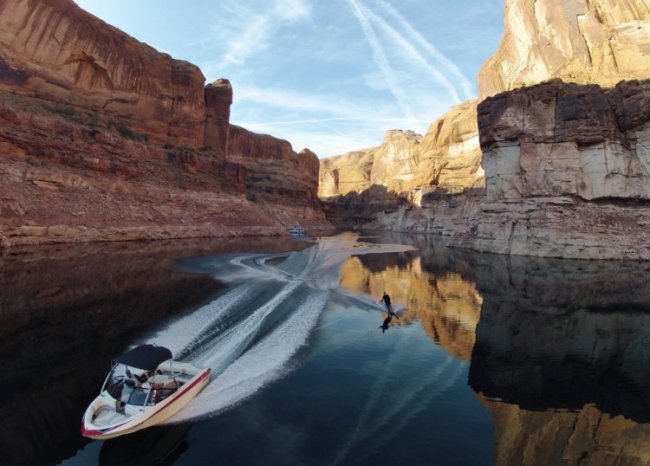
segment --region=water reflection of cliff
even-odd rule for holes
[[[477,285],[484,301],[471,362],[469,382],[493,417],[497,430],[497,464],[510,465],[546,464],[649,464],[650,456],[647,446],[650,435],[650,285],[647,281],[648,264],[619,262],[591,262],[478,256],[476,264]]]
[[[420,254],[375,258],[374,262],[362,257],[351,259],[343,270],[342,285],[354,291],[365,291],[379,297],[384,288],[400,303],[408,308],[407,319],[419,319],[425,330],[451,354],[466,359],[471,355],[469,382],[481,402],[493,417],[496,429],[496,465],[577,464],[650,464],[650,390],[650,284],[647,280],[650,264],[635,262],[574,261],[472,254],[446,249],[424,238],[408,240],[420,249]]]
[[[72,454],[87,441],[79,435],[79,423],[86,404],[96,394],[108,368],[109,361],[145,330],[163,319],[196,305],[218,290],[219,284],[208,277],[175,272],[173,265],[178,258],[217,251],[253,249],[246,243],[192,241],[170,242],[79,245],[68,245],[6,251],[0,255],[0,413],[0,458],[8,464],[44,465],[57,463]]]
[[[368,293],[374,297],[380,298],[384,290],[390,294],[396,308],[405,307],[406,311],[399,320],[393,319],[392,325],[402,325],[418,321],[429,336],[452,355],[464,360],[469,360],[474,343],[475,329],[480,316],[481,298],[472,282],[459,271],[452,269],[440,270],[437,266],[430,267],[433,261],[439,265],[439,260],[448,260],[448,253],[440,246],[430,245],[422,258],[418,252],[408,253],[355,256],[347,260],[342,267],[340,281],[341,286],[355,293]],[[431,260],[438,254],[437,260]],[[434,270],[429,272],[428,267]]]

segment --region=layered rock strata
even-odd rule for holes
[[[322,160],[318,195],[323,198],[347,194],[353,192],[360,193],[374,186],[384,186],[386,190],[417,205],[424,194],[438,188],[450,191],[458,191],[465,187],[480,186],[484,178],[480,163],[480,151],[476,118],[476,101],[467,101],[451,110],[432,123],[424,136],[408,131],[395,130],[387,132],[381,146]]]
[[[522,87],[536,84],[554,78],[559,78],[566,82],[599,84],[605,87],[612,87],[620,81],[647,78],[650,61],[650,4],[644,0],[516,0],[505,0],[504,33],[497,51],[483,66],[479,75],[479,89],[481,98]]]
[[[501,253],[600,259],[628,258],[633,259],[650,259],[647,228],[650,223],[650,105],[650,80],[619,83],[613,90],[604,90],[597,86],[568,85],[555,81],[496,96],[479,104],[479,117],[487,185],[487,198],[476,217],[474,236],[465,238],[474,248]]]
[[[431,124],[424,137],[411,131],[388,131],[381,146],[321,160],[319,187],[319,196],[326,201],[327,217],[340,226],[356,228],[373,221],[379,215],[396,211],[401,207],[421,206],[431,192],[459,193],[468,188],[480,187],[484,184],[476,116],[476,101],[468,101],[455,107]]]
[[[296,155],[288,142],[242,130],[229,122],[233,91],[228,80],[219,80],[204,89],[204,77],[196,66],[174,59],[143,44],[78,8],[71,0],[0,0],[0,163],[2,214],[0,225],[0,244],[5,246],[49,242],[169,238],[178,237],[286,234],[286,225],[299,220],[312,231],[330,229],[317,196],[318,158],[308,151]],[[269,184],[260,187],[255,179],[269,179]],[[274,196],[260,196],[270,190]]]
[[[135,132],[146,134],[152,142],[200,148],[203,142],[205,114],[204,79],[198,67],[186,62],[175,60],[136,40],[80,9],[70,0],[1,0],[0,5],[0,41],[2,48],[0,55],[0,89],[101,112]]]

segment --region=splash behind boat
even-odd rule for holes
[[[140,345],[130,350],[115,360],[98,397],[90,405],[83,416],[81,430],[83,436],[95,439],[107,439],[131,433],[163,422],[182,408],[202,390],[209,382],[210,368],[202,369],[187,363],[172,360],[172,354],[169,349],[153,345]]]

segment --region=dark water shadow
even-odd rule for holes
[[[153,427],[127,436],[105,441],[102,445],[99,457],[99,466],[132,466],[155,465],[171,465],[179,459],[188,447],[187,434],[191,428],[191,424],[180,424],[162,427]]]
[[[592,404],[612,416],[620,415],[641,423],[650,423],[650,284],[647,279],[650,263],[615,261],[573,261],[516,257],[480,256],[475,263],[476,281],[484,300],[470,367],[469,382],[473,389],[488,397],[496,398],[528,410],[566,409],[577,410]]]

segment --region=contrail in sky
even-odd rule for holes
[[[457,104],[461,100],[455,87],[451,81],[442,73],[428,62],[418,51],[414,46],[410,43],[394,28],[381,18],[376,15],[367,9],[368,16],[374,21],[402,48],[403,52],[413,60],[418,63],[424,68],[439,82],[444,86],[451,97]]]
[[[404,122],[413,122],[430,123],[430,119],[406,118],[376,118],[361,116],[357,117],[338,117],[314,119],[286,120],[261,123],[245,123],[244,126],[275,126],[288,125],[301,124],[322,123],[342,121],[361,121],[368,122],[366,121],[379,122],[393,122],[397,121]]]
[[[356,0],[347,0],[361,26],[363,32],[373,51],[373,56],[377,65],[381,70],[390,88],[404,114],[409,117],[413,117],[413,112],[406,102],[405,94],[397,80],[374,30],[367,19],[365,13]]]
[[[449,69],[460,81],[466,98],[470,98],[474,96],[471,83],[462,72],[457,65],[440,52],[437,48],[428,41],[390,4],[384,0],[377,0],[384,10],[388,12],[398,23],[416,42],[420,46]]]

